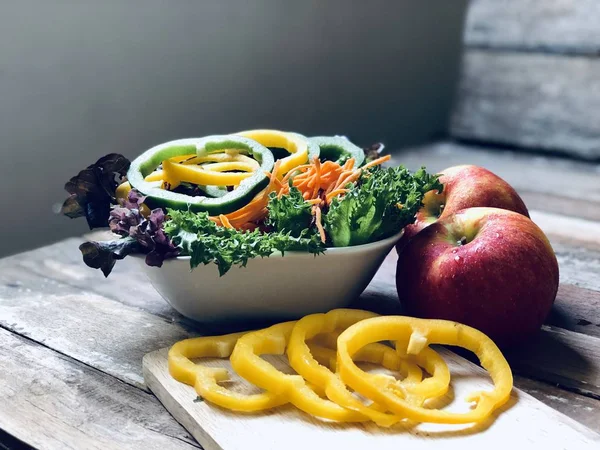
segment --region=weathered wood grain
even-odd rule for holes
[[[193,388],[176,381],[168,374],[166,348],[144,356],[144,376],[152,390],[169,410],[199,441],[206,448],[212,450],[232,450],[250,448],[279,449],[329,448],[362,449],[368,446],[380,449],[395,449],[401,447],[425,450],[436,444],[448,449],[476,449],[489,442],[500,441],[507,447],[550,448],[595,448],[600,442],[600,436],[524,393],[514,389],[509,402],[493,414],[487,422],[473,426],[451,426],[439,424],[400,424],[389,429],[382,429],[371,423],[336,424],[320,420],[287,405],[259,415],[240,415],[215,407],[208,402],[193,403],[196,394]],[[442,354],[453,374],[452,391],[443,398],[447,410],[463,412],[469,408],[462,400],[468,391],[491,389],[491,382],[482,369],[443,348]],[[257,391],[231,372],[231,388],[246,393]],[[281,370],[290,370],[285,357],[273,357],[268,360]],[[227,360],[217,360],[210,365],[230,368]]]
[[[558,388],[554,385],[541,382],[517,375],[513,377],[515,386],[541,401],[547,405],[568,416],[574,418],[579,422],[596,432],[600,432],[600,401],[595,399],[591,398]]]
[[[0,410],[0,427],[25,443],[41,449],[165,449],[191,449],[198,446],[184,429],[169,416],[154,396],[120,382],[115,378],[104,374],[0,328],[0,396],[2,403]]]
[[[506,52],[492,52],[471,48],[464,53],[462,72],[450,125],[450,134],[455,138],[512,145],[543,151],[567,153],[591,160],[600,158],[600,76],[600,58],[565,57],[553,55]]]
[[[182,317],[169,306],[153,287],[148,283],[144,274],[138,270],[138,262],[133,259],[125,259],[120,262],[107,280],[100,271],[90,269],[84,265],[78,247],[85,240],[81,238],[71,238],[38,249],[14,255],[8,258],[0,259],[0,297],[7,288],[16,289],[18,294],[27,289],[33,290],[42,284],[40,292],[49,293],[58,291],[63,292],[95,293],[133,307],[142,309],[170,320],[177,320]],[[15,276],[20,279],[21,286],[13,286],[9,280]]]
[[[411,148],[395,154],[392,163],[401,164],[413,170],[423,166],[433,172],[440,171],[448,167],[463,164],[472,164],[485,167],[503,178],[517,190],[530,209],[587,219],[593,221],[600,221],[600,164],[579,162],[563,158],[551,158],[538,155],[534,156],[528,154],[491,147],[484,147],[477,145],[466,145],[447,141],[443,141],[427,145]]]
[[[144,354],[187,337],[188,333],[178,325],[146,312],[97,295],[80,293],[71,295],[43,295],[15,296],[11,298],[3,298],[0,302],[0,326],[22,335],[113,376],[136,387],[146,389],[140,369],[140,363]]]
[[[587,248],[580,246],[559,242],[551,238],[550,240],[556,254],[559,263],[560,275],[560,280],[563,285],[573,285],[590,290],[596,291],[600,291],[600,280],[598,274],[600,274],[600,252],[596,250]]]
[[[521,375],[550,382],[586,395],[600,399],[600,339],[554,327],[544,326],[543,332],[529,342],[525,343],[519,348],[507,353],[507,358],[515,372]]]
[[[600,311],[600,291],[581,288],[574,285],[562,284],[559,288],[553,309],[546,323],[572,331],[593,336],[600,338],[600,316],[598,312]]]
[[[465,44],[470,47],[480,47],[496,49],[510,49],[522,51],[534,51],[570,54],[598,55],[600,51],[600,4],[595,0],[478,0],[472,0],[467,16],[465,30]]]
[[[556,242],[571,244],[575,243],[596,250],[600,250],[600,222],[593,221],[567,216],[535,210],[530,210],[530,217],[544,232],[548,236]]]

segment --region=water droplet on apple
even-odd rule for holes
[[[496,233],[496,238],[500,238],[500,234],[498,233]]]
[[[460,260],[460,256],[457,255],[454,257],[455,261],[459,262]]]
[[[458,250],[454,249],[453,248],[452,253],[456,253],[457,251]]]

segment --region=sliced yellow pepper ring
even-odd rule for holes
[[[230,359],[233,368],[241,376],[253,384],[266,390],[277,396],[283,396],[301,410],[317,417],[343,422],[356,422],[369,421],[368,417],[360,413],[346,409],[333,402],[322,398],[314,391],[310,387],[301,375],[284,374],[259,356],[263,354],[283,355],[295,322],[285,322],[266,329],[249,333],[241,337],[236,344]]]
[[[246,395],[232,391],[220,385],[219,382],[229,380],[228,370],[224,368],[213,368],[196,364],[190,359],[207,357],[224,358],[229,357],[237,341],[245,333],[236,333],[217,337],[203,337],[187,339],[176,343],[170,348],[168,356],[169,372],[176,380],[194,387],[198,395],[209,402],[234,411],[251,412],[268,409],[282,405],[288,402],[285,397],[268,392],[250,395]]]
[[[396,353],[394,349],[387,345],[377,343],[371,344],[359,350],[353,357],[354,361],[360,362],[364,362],[382,366],[389,370],[399,372],[402,378],[401,384],[419,384],[423,378],[423,372],[419,366],[406,358],[402,358]],[[336,330],[335,332],[319,334],[316,339],[306,341],[312,356],[321,364],[336,372],[337,364],[337,352],[333,352],[333,356],[336,361],[331,361],[325,365],[314,350],[320,351],[324,345],[327,349],[337,349],[337,339],[343,330]]]
[[[253,172],[259,170],[260,166],[259,162],[235,149],[229,150],[219,150],[213,153],[177,156],[169,159],[163,162],[162,179],[168,184],[171,189],[176,187],[183,181],[206,186],[212,185],[217,186],[238,186],[243,179],[251,177]],[[239,165],[217,166],[212,167],[212,172],[220,172],[230,170],[240,170],[246,173],[236,173],[214,174],[210,175],[205,172],[210,167],[197,165],[210,162],[217,163],[239,163]]]
[[[315,314],[304,317],[297,322],[293,329],[287,349],[288,358],[292,367],[308,381],[325,389],[328,398],[340,405],[363,414],[381,426],[388,427],[402,420],[402,416],[384,413],[379,405],[365,405],[352,394],[338,376],[317,362],[311,355],[310,348],[305,341],[321,333],[332,333],[338,329],[344,329],[364,319],[377,316],[375,314],[365,311],[346,309],[337,309],[324,314]],[[400,364],[404,366],[404,373],[408,372],[407,366],[416,365],[398,357],[394,349],[378,343],[380,353],[374,362],[382,363],[383,367],[399,369]],[[411,400],[420,405],[425,399],[421,397],[412,396]],[[407,390],[414,386],[414,380],[410,379]],[[375,379],[382,375],[369,375]],[[393,362],[386,361],[386,357],[391,358]],[[450,384],[448,375],[446,388]],[[422,375],[419,369],[419,380]],[[368,346],[360,350],[368,349]],[[395,378],[389,378],[396,382]]]
[[[187,182],[199,185],[226,186],[230,186],[239,185],[241,181],[252,176],[254,172],[228,172],[224,173],[206,170],[201,166],[181,164],[172,162],[169,159],[162,162],[163,170],[163,180],[169,184],[170,188],[176,187],[182,182]]]
[[[217,172],[232,171],[237,171],[252,172],[259,169],[258,163],[254,164],[250,164],[246,162],[230,161],[232,162],[227,162],[209,163],[198,166],[204,170]]]
[[[172,377],[176,380],[194,387],[199,396],[212,403],[231,410],[245,412],[253,412],[273,408],[288,403],[287,399],[268,392],[264,392],[260,394],[246,395],[234,392],[218,384],[229,379],[228,371],[223,368],[213,368],[194,363],[191,359],[200,358],[228,358],[238,340],[244,333],[235,333],[227,335],[214,337],[202,337],[187,339],[176,343],[170,348],[168,356],[169,370]],[[336,351],[317,345],[312,345],[311,350],[318,354],[322,360],[335,365]],[[321,388],[311,384],[310,388],[318,395],[325,397],[325,391]],[[368,355],[370,346],[356,355],[357,361]]]
[[[291,155],[282,159],[279,167],[278,176],[284,175],[292,169],[308,162],[308,141],[302,136],[292,133],[288,133],[277,130],[264,130],[251,130],[235,133],[237,135],[249,138],[254,140],[266,147],[275,147],[282,148],[288,151]]]
[[[513,384],[512,372],[506,360],[494,342],[483,333],[473,328],[455,322],[442,320],[429,320],[398,316],[389,316],[366,319],[349,327],[338,337],[338,372],[342,380],[357,392],[370,399],[386,406],[392,412],[418,422],[426,422],[456,424],[478,422],[484,420],[497,408],[505,403],[509,399]],[[353,362],[352,357],[359,349],[371,343],[384,340],[392,340],[407,343],[406,354],[418,355],[430,344],[442,344],[462,347],[471,351],[477,355],[482,365],[489,373],[494,383],[494,390],[474,392],[465,399],[469,402],[476,402],[476,407],[469,412],[461,413],[425,408],[411,404],[389,380],[381,379],[376,384]]]
[[[246,155],[240,153],[236,153],[235,149],[224,153],[215,153],[202,157],[195,156],[182,162],[182,164],[187,165],[211,163],[221,163],[234,162],[245,163],[252,166],[254,171],[260,169],[260,164],[254,159]]]
[[[143,179],[146,181],[149,182],[159,181],[162,183],[162,182],[164,175],[163,171],[162,170],[158,170],[151,173]]]
[[[186,165],[203,164],[202,168],[205,170],[219,171],[236,170],[250,172],[260,169],[259,163],[255,160],[234,150],[229,152],[211,154],[205,157],[199,157],[195,155],[178,156],[170,159],[171,162]],[[148,182],[155,181],[162,181],[165,173],[161,170],[156,170],[143,179]]]

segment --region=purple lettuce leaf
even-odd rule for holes
[[[122,155],[114,153],[105,156],[81,171],[65,184],[65,189],[70,195],[65,201],[61,209],[61,213],[71,218],[86,217],[89,228],[107,227],[111,205],[116,203],[115,192],[118,185],[125,180],[127,171],[130,165],[130,161]]]
[[[117,260],[121,260],[126,256],[132,253],[137,253],[140,251],[139,244],[136,240],[130,237],[126,237],[118,240],[100,242],[96,241],[92,241],[81,244],[79,248],[83,256],[84,263],[88,266],[95,269],[100,269],[106,277],[110,274]]]
[[[147,251],[146,262],[149,266],[161,267],[165,259],[174,257],[178,255],[180,250],[165,233],[163,226],[165,219],[165,215],[162,209],[158,208],[151,211],[150,215],[131,230],[130,235],[133,238]]]

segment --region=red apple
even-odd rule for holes
[[[485,168],[472,165],[461,165],[448,168],[440,172],[440,181],[445,187],[440,195],[435,191],[426,193],[423,200],[424,205],[417,214],[415,223],[408,226],[404,229],[404,234],[397,247],[398,251],[415,235],[424,228],[438,220],[465,208],[478,207],[492,207],[511,210],[529,217],[528,211],[523,201],[511,185],[501,178]]]
[[[447,319],[467,324],[487,334],[499,345],[505,347],[525,340],[539,330],[550,311],[556,296],[559,282],[559,271],[556,256],[545,234],[527,216],[503,209],[478,207],[466,209],[444,217],[421,231],[411,239],[399,254],[396,277],[398,295],[407,313],[418,317]]]

